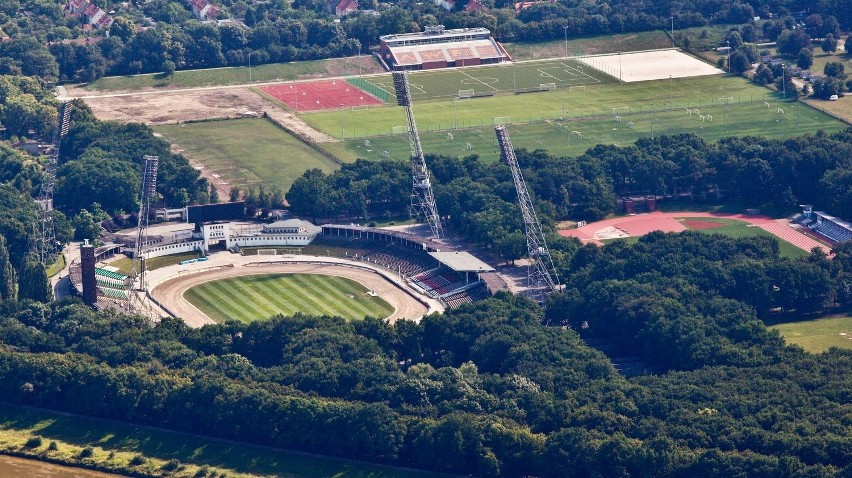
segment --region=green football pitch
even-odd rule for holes
[[[229,320],[248,322],[265,319],[278,314],[289,316],[298,312],[309,315],[321,315],[338,316],[352,320],[370,317],[384,318],[393,313],[393,307],[380,297],[370,295],[367,288],[349,279],[333,276],[313,274],[261,274],[211,281],[192,287],[183,297],[215,321],[220,323]]]
[[[785,339],[788,344],[799,345],[809,352],[816,353],[824,352],[833,347],[852,349],[852,316],[836,316],[813,320],[779,324],[771,327],[771,329],[778,330]]]
[[[409,82],[413,99],[446,98],[458,96],[461,91],[472,90],[474,95],[487,95],[520,90],[537,90],[549,87],[569,89],[604,83],[615,83],[616,79],[574,60],[564,59],[518,63],[504,63],[499,65],[437,70],[420,71],[412,73],[409,78]],[[394,91],[391,74],[363,78],[383,90],[393,97]]]

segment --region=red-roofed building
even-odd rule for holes
[[[358,10],[359,5],[357,0],[327,0],[326,5],[329,12],[332,13],[339,18]]]
[[[521,11],[540,3],[555,3],[555,0],[541,0],[537,1],[523,1],[515,3],[514,5],[516,13],[518,13]]]
[[[465,12],[476,14],[480,13],[484,8],[480,0],[470,0],[465,8]]]
[[[103,10],[86,0],[69,0],[69,10],[73,15],[84,19],[86,23],[83,27],[84,30],[90,30],[94,27],[97,28],[108,29],[114,20]]]

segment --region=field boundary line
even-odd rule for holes
[[[471,75],[466,72],[460,70],[463,74],[469,78],[474,80],[495,91],[495,92],[499,92],[500,90],[486,83],[480,79],[475,77]]]

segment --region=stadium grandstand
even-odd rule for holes
[[[428,26],[423,32],[385,35],[380,37],[380,57],[390,70],[422,70],[498,63],[512,60],[501,44],[492,38],[488,29],[484,28],[444,29],[444,25]]]
[[[508,290],[508,284],[495,272],[494,268],[467,252],[453,251],[446,245],[403,232],[351,225],[324,225],[320,236],[316,238],[305,252],[350,258],[375,264],[396,272],[412,286],[427,295],[439,300],[450,308],[484,299],[501,290]]]
[[[803,212],[793,217],[792,222],[807,228],[821,236],[838,243],[852,241],[852,224],[840,218],[833,216],[821,211],[814,211],[812,205],[801,205]]]

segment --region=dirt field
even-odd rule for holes
[[[695,230],[704,230],[718,228],[724,225],[721,223],[708,221],[694,220],[683,220],[682,223],[690,229]]]
[[[100,94],[93,95],[85,90],[69,89],[66,94],[70,97],[81,97],[90,106],[98,119],[125,122],[140,122],[151,125],[168,124],[217,118],[240,118],[247,112],[266,112],[268,116],[309,141],[320,142],[332,142],[334,138],[317,131],[283,108],[281,104],[266,97],[245,86],[233,86],[231,87],[214,87],[155,92],[148,91],[140,92]]]
[[[723,74],[723,71],[702,61],[676,50],[663,50],[616,54],[579,58],[578,60],[594,68],[607,73],[626,82],[633,82],[673,78],[685,78],[690,77]]]
[[[323,264],[269,264],[253,267],[243,265],[171,278],[154,287],[151,294],[189,325],[196,328],[215,322],[183,298],[184,293],[192,287],[202,283],[226,278],[257,274],[282,273],[303,273],[328,275],[342,277],[354,280],[372,290],[394,307],[394,313],[387,318],[391,322],[404,318],[417,319],[428,313],[428,309],[410,295],[377,273],[355,268]]]

